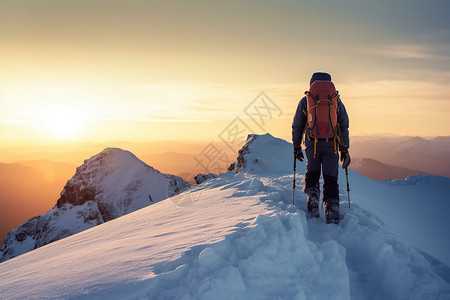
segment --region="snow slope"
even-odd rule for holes
[[[301,190],[305,177],[298,174],[296,205],[292,205],[292,145],[268,135],[250,136],[235,166],[239,173],[227,172],[181,194],[7,261],[0,264],[0,298],[151,299],[450,299],[450,263],[446,255],[450,250],[449,234],[445,232],[446,224],[445,215],[450,206],[446,197],[450,191],[450,178],[415,176],[403,181],[377,182],[350,171],[351,195],[351,209],[347,205],[344,187],[345,176],[340,175],[342,222],[338,225],[325,224],[323,215],[318,219],[308,219],[305,214],[306,200]],[[297,170],[302,174],[305,168],[304,163],[297,163]]]
[[[49,211],[41,216],[35,217],[25,222],[7,235],[4,245],[0,251],[0,262],[22,254],[50,243],[132,212],[167,198],[189,187],[187,183],[181,178],[171,175],[162,174],[144,163],[131,153],[117,148],[107,148],[98,154],[85,161],[83,165],[77,168],[76,173],[66,184],[56,205]]]

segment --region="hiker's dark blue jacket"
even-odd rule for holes
[[[300,101],[298,105],[297,110],[295,114],[292,126],[292,137],[294,146],[300,146],[302,142],[303,133],[304,133],[307,121],[307,118],[304,112],[307,110],[307,99],[305,95]],[[349,119],[344,105],[340,99],[338,99],[337,122],[339,123],[344,145],[349,146]],[[318,142],[318,146],[327,146],[334,147],[334,142],[332,138],[328,142],[324,141]],[[312,147],[314,143],[314,139],[308,140],[308,138],[305,138],[305,147]]]

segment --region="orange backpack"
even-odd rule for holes
[[[313,138],[315,139],[314,146],[314,159],[316,152],[317,139],[334,139],[334,146],[335,154],[337,149],[336,142],[342,145],[341,137],[338,123],[337,122],[337,112],[339,95],[335,88],[334,84],[330,81],[314,81],[310,88],[310,90],[305,92],[307,99],[307,111],[304,112],[307,118],[306,135],[308,139]]]
[[[339,94],[338,94],[333,83],[329,81],[315,81],[311,86],[309,91],[305,92],[307,99],[307,132],[309,137],[323,139],[334,138],[337,133],[337,110]]]

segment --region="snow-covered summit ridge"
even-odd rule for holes
[[[450,240],[447,228],[439,223],[446,219],[446,213],[450,208],[450,202],[446,201],[450,192],[450,179],[438,176],[418,175],[408,176],[405,180],[399,179],[391,181],[377,181],[367,178],[352,170],[350,164],[349,173],[350,195],[357,205],[371,212],[376,212],[378,218],[382,223],[397,224],[390,229],[397,234],[403,236],[408,242],[450,266],[450,260],[446,254],[450,249]],[[248,135],[247,141],[240,151],[236,162],[230,166],[229,171],[265,177],[283,177],[293,173],[293,161],[292,144],[280,139],[276,138],[269,134],[257,135]],[[343,169],[339,167],[339,179],[341,208],[347,207],[346,177]],[[303,197],[302,189],[299,184],[303,184],[306,163],[297,161],[296,171],[297,175],[297,190],[296,195]],[[292,194],[292,185],[288,191]]]
[[[232,171],[236,173],[243,172],[251,174],[260,174],[266,172],[271,172],[271,174],[280,174],[288,172],[292,172],[293,164],[293,153],[292,144],[284,140],[274,137],[271,134],[267,133],[262,135],[249,134],[246,143],[238,152],[237,161],[229,166],[228,171]]]
[[[77,168],[75,175],[67,182],[55,206],[44,215],[32,218],[10,232],[6,238],[4,246],[0,251],[0,261],[3,261],[79,232],[127,214],[177,194],[188,188],[189,184],[179,177],[163,174],[143,162],[130,152],[117,148],[107,148],[98,154],[84,161],[84,164]]]

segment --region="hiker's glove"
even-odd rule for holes
[[[301,146],[294,146],[294,154],[295,158],[301,162],[303,162],[304,158],[304,156],[302,152]]]
[[[340,160],[342,161],[342,168],[346,169],[349,165],[351,161],[349,153],[347,148],[342,147],[340,148],[341,154]]]

